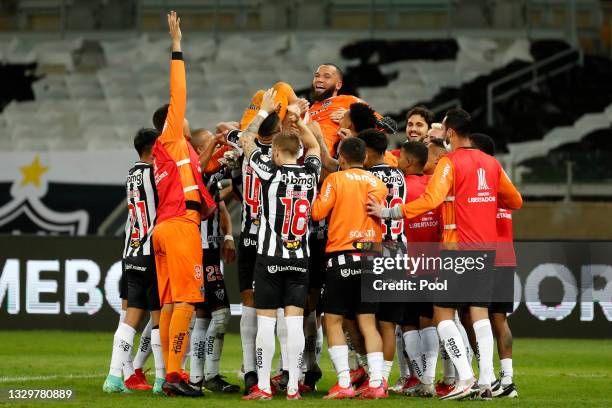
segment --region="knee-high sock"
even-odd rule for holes
[[[350,372],[348,358],[348,345],[342,345],[340,346],[333,346],[328,349],[329,354],[333,364],[336,370],[338,379],[338,383],[341,387],[345,388],[350,386]]]
[[[305,346],[304,347],[303,360],[306,370],[313,370],[316,365],[316,345],[317,337],[316,314],[314,311],[309,314],[305,320],[304,325]]]
[[[396,327],[396,351],[398,364],[400,372],[400,378],[408,378],[410,375],[409,364],[406,358],[405,353],[405,348],[401,328],[398,324]]]
[[[470,367],[472,364],[472,360],[474,355],[474,351],[472,350],[468,335],[465,329],[457,315],[456,315],[455,319],[455,323],[460,332],[463,342],[466,348],[466,354]]]
[[[271,392],[270,377],[271,367],[275,349],[275,338],[274,334],[276,323],[276,317],[257,316],[257,323],[256,348],[256,356],[258,380],[258,388],[269,393]]]
[[[287,342],[288,331],[287,327],[284,314],[284,309],[277,309],[277,323],[276,330],[280,345],[281,357],[279,361],[279,368],[284,371],[288,369],[289,363],[288,365]]]
[[[494,341],[491,326],[489,319],[483,319],[474,322],[473,326],[475,334],[478,352],[477,353],[479,365],[479,377],[478,384],[484,386],[491,386],[491,379],[494,370],[493,365],[493,347]]]
[[[219,374],[219,368],[224,342],[224,338],[231,315],[229,307],[212,312],[212,317],[210,325],[206,334],[206,358],[204,370],[205,379],[208,380]]]
[[[370,386],[375,388],[382,385],[383,373],[383,369],[384,361],[383,352],[373,352],[367,354],[368,365],[370,372],[369,382]]]
[[[435,379],[437,358],[438,358],[439,341],[436,329],[435,327],[428,327],[419,331],[421,337],[423,348],[423,383],[428,384],[432,384]]]
[[[151,339],[152,323],[152,319],[150,318],[146,326],[141,334],[138,347],[137,352],[134,358],[133,365],[135,369],[142,369],[144,366],[148,357],[151,353]]]
[[[256,312],[255,308],[242,305],[242,314],[240,322],[240,331],[243,355],[243,367],[245,373],[255,371],[255,349],[257,330],[258,326]]]
[[[165,365],[165,369],[168,373],[168,365],[170,345],[170,327],[173,311],[171,310],[162,310],[160,315],[159,328],[161,347],[163,355],[163,360]]]
[[[165,364],[161,347],[160,333],[158,325],[151,330],[151,347],[154,358],[155,370],[155,377],[161,379],[165,378]]]
[[[317,335],[315,351],[316,361],[317,365],[319,364],[321,357],[324,338],[322,325],[319,325],[317,329]]]
[[[388,383],[389,379],[390,373],[392,369],[393,365],[394,362],[385,360],[383,363],[383,379],[387,381]]]
[[[175,382],[177,376],[181,369],[181,365],[184,357],[187,351],[189,340],[189,326],[194,310],[194,305],[180,305],[174,307],[170,324],[169,336],[170,340],[168,360],[168,368],[166,376],[169,382]]]
[[[206,337],[207,329],[210,323],[210,319],[206,318],[196,318],[193,329],[190,336],[190,369],[189,371],[191,383],[197,383],[204,378],[203,369],[206,356]]]
[[[456,377],[455,368],[453,363],[450,357],[446,351],[442,340],[439,338],[439,345],[440,353],[443,365],[443,378],[444,384],[448,385],[454,383],[455,377]]]
[[[288,362],[289,380],[287,388],[289,394],[294,395],[298,390],[298,384],[301,370],[303,354],[305,343],[305,338],[303,328],[303,316],[286,316],[285,320],[287,328],[287,356]]]
[[[438,324],[437,328],[440,339],[443,343],[446,350],[454,364],[460,381],[465,381],[470,379],[473,377],[473,373],[468,361],[465,351],[466,350],[458,328],[453,320],[444,320]]]
[[[500,376],[502,385],[508,385],[512,383],[513,381],[513,373],[512,358],[506,358],[500,360],[501,368]]]
[[[423,353],[423,349],[420,335],[418,330],[411,330],[403,333],[403,337],[405,346],[405,350],[408,356],[408,360],[410,363],[419,379],[422,381],[423,377],[423,369],[421,357]]]
[[[120,377],[122,376],[124,364],[128,361],[133,345],[134,337],[136,332],[134,328],[124,323],[121,323],[114,334],[113,342],[113,346],[109,374],[115,376]]]
[[[185,371],[186,364],[191,354],[191,342],[186,343],[186,350],[181,362],[181,370]],[[190,337],[195,325],[196,315],[195,311],[192,315],[189,325],[188,334]]]

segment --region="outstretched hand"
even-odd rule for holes
[[[182,35],[180,27],[180,19],[177,14],[173,9],[167,16],[169,31],[171,37],[173,42],[173,51],[181,51],[174,49],[177,44],[180,48],[180,42],[182,38]]]
[[[277,110],[279,104],[275,104],[275,99],[277,92],[274,88],[270,88],[263,95],[261,104],[260,109],[265,111],[271,113]]]

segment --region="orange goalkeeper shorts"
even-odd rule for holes
[[[161,305],[180,302],[197,303],[204,301],[204,285],[202,261],[203,255],[200,232],[198,226],[193,222],[185,218],[171,218],[156,225],[153,234],[153,243],[154,247],[160,300]]]

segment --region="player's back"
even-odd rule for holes
[[[419,242],[424,242],[435,243],[439,242],[441,237],[440,228],[440,209],[438,208],[414,218],[405,220],[405,232],[407,241],[412,243]],[[413,201],[423,194],[430,179],[430,176],[421,174],[405,175],[406,188],[407,192],[406,197],[406,203]]]
[[[406,196],[406,186],[403,174],[400,170],[387,164],[373,166],[368,170],[382,181],[385,185],[387,189],[387,193],[385,205],[389,208],[393,208],[396,205],[404,204]],[[404,220],[387,220],[381,223],[382,231],[382,240],[385,242],[397,242],[406,243],[404,232]]]
[[[153,166],[144,162],[138,162],[129,170],[126,182],[126,187],[128,214],[125,231],[124,257],[145,256],[152,255],[151,237],[156,219],[156,207],[158,203],[158,198],[155,186],[154,173]]]

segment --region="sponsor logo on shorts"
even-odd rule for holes
[[[142,266],[131,264],[125,264],[125,270],[133,270],[142,272],[146,272],[147,271],[147,267],[146,266]]]
[[[243,243],[244,247],[255,246],[257,245],[257,241],[253,239],[249,238],[244,238]]]
[[[221,288],[220,288],[215,291],[215,296],[216,296],[218,300],[223,301],[225,297],[225,291]]]
[[[289,265],[285,266],[275,265],[269,265],[267,268],[268,272],[273,274],[274,273],[288,271],[300,272],[304,273],[307,272],[307,268],[304,268],[296,266]]]
[[[358,269],[346,268],[342,268],[340,271],[340,275],[344,278],[354,275],[360,275],[362,270]]]
[[[195,265],[194,268],[194,276],[196,280],[201,280],[203,275],[202,274],[203,270],[202,269],[202,265]]]

